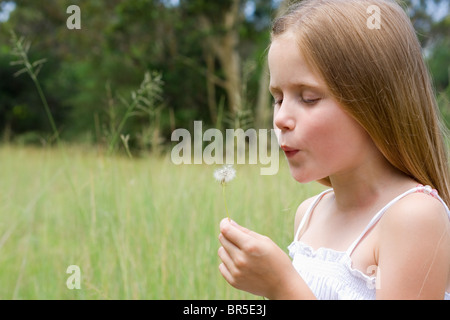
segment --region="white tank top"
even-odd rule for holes
[[[298,240],[298,236],[313,211],[323,196],[333,191],[333,189],[326,190],[317,196],[304,215],[303,219],[300,223],[293,241],[289,246],[289,254],[293,260],[294,267],[318,299],[331,300],[341,300],[345,299],[354,300],[368,300],[375,299],[376,293],[376,289],[378,285],[376,275],[376,266],[370,267],[366,274],[352,267],[351,255],[353,251],[366,234],[379,220],[387,210],[391,206],[402,198],[409,194],[417,192],[422,192],[433,195],[443,204],[450,219],[450,210],[444,202],[432,188],[428,186],[418,186],[398,196],[390,202],[375,215],[361,234],[350,246],[346,251],[338,251],[331,249],[322,247],[316,250],[304,243]],[[446,292],[444,299],[450,301],[450,293]]]

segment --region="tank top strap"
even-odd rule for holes
[[[300,232],[308,220],[312,213],[314,209],[323,197],[324,196],[328,193],[332,192],[334,190],[332,189],[327,189],[319,194],[313,202],[312,202],[303,216],[301,222],[300,222],[295,235],[294,240],[294,241],[298,240],[298,235],[299,237]]]
[[[367,233],[381,218],[384,214],[390,207],[401,199],[410,194],[417,192],[423,192],[431,195],[440,201],[444,205],[450,220],[450,212],[448,207],[443,200],[439,196],[435,190],[428,186],[419,185],[419,186],[413,188],[401,194],[392,200],[384,207],[374,216],[361,234],[351,245],[347,250],[346,253],[350,256],[356,247],[364,237]]]

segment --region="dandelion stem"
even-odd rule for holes
[[[225,208],[228,220],[230,221],[229,213],[227,207],[226,201],[225,190],[225,184],[223,181],[222,183],[223,198],[224,202]]]
[[[214,173],[214,177],[217,181],[221,183],[222,187],[223,198],[226,212],[228,219],[228,221],[231,221],[229,215],[226,202],[225,188],[226,184],[235,178],[236,174],[236,172],[231,165],[226,165],[220,169],[216,170]]]

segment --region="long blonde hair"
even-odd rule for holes
[[[444,134],[446,128],[441,121],[428,70],[423,60],[421,48],[413,27],[405,12],[396,2],[387,0],[306,0],[290,6],[286,13],[274,21],[272,32],[272,40],[288,30],[294,32],[297,38],[300,50],[307,61],[323,78],[331,92],[345,110],[358,121],[371,137],[378,148],[392,165],[422,184],[436,188],[445,202],[450,205],[450,172]],[[367,21],[370,15],[367,8],[375,4],[379,9],[381,20],[379,29],[368,27]]]

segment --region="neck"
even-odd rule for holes
[[[415,186],[416,182],[394,167],[379,153],[377,157],[372,157],[367,161],[354,168],[330,176],[330,181],[334,190],[336,209],[340,212],[348,213],[365,211],[369,208],[377,208],[379,204],[386,204],[390,198]]]

